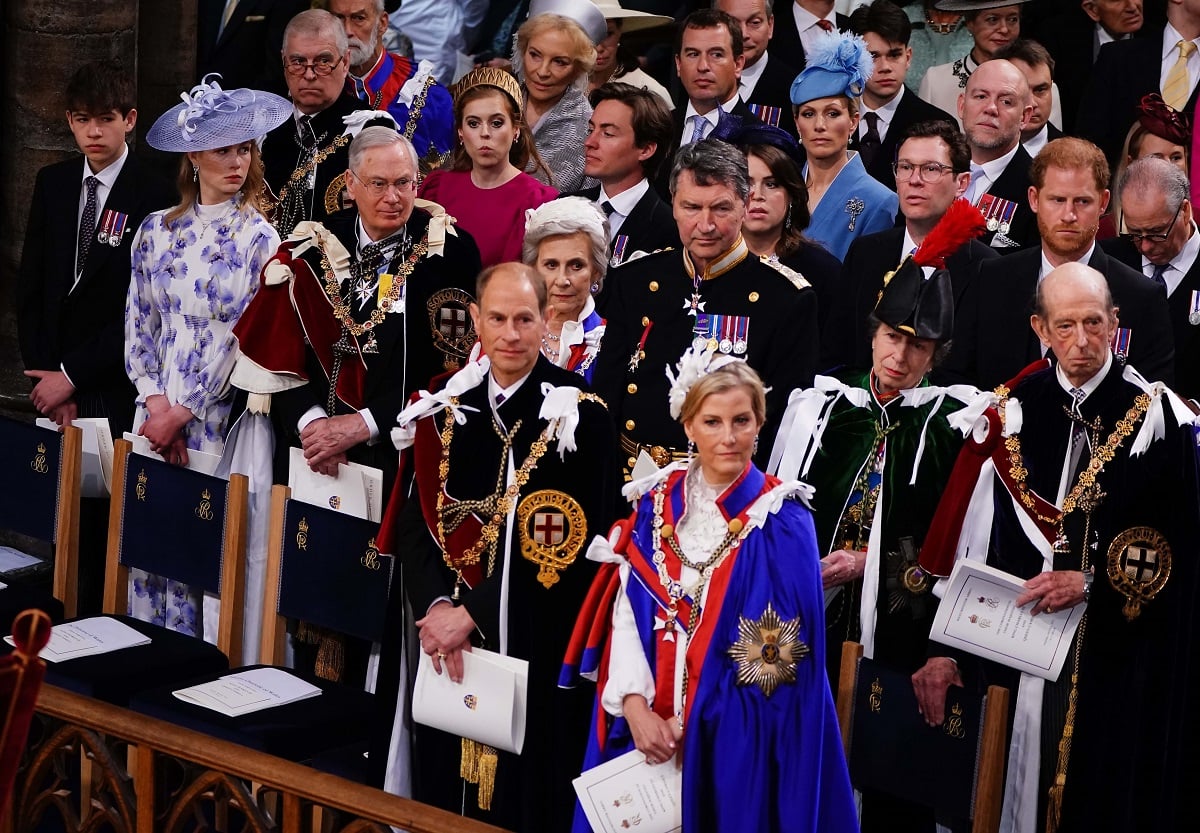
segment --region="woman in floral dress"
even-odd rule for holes
[[[187,465],[189,449],[221,454],[232,400],[229,378],[237,352],[232,328],[256,290],[261,269],[280,244],[280,238],[263,214],[263,169],[255,140],[283,122],[291,114],[291,104],[276,95],[248,89],[225,91],[207,78],[157,120],[146,139],[155,149],[183,153],[177,185],[182,198],[174,208],[150,214],[139,228],[132,247],[132,279],[126,306],[126,369],[137,390],[134,430],[148,439],[152,450],[172,464]],[[191,593],[185,586],[134,570],[131,615],[193,635],[201,635],[200,593]]]

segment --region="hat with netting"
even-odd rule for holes
[[[182,102],[161,115],[147,133],[146,140],[152,147],[163,151],[184,153],[222,148],[257,139],[285,122],[293,112],[292,104],[280,96],[267,92],[249,89],[222,90],[216,80],[221,76],[212,73],[187,93],[181,93]]]

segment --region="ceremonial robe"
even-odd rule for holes
[[[385,110],[393,116],[400,132],[412,141],[419,160],[427,163],[435,161],[454,148],[455,138],[453,106],[450,92],[433,77],[433,65],[429,60],[415,64],[404,56],[382,50],[376,65],[364,78],[347,77],[346,90],[363,101],[374,110]]]
[[[517,831],[567,830],[575,802],[570,780],[580,772],[590,691],[563,691],[556,683],[573,620],[596,569],[583,556],[584,543],[607,526],[613,501],[610,457],[615,444],[611,422],[602,403],[582,396],[579,377],[541,358],[516,392],[492,411],[487,377],[459,397],[466,422],[454,425],[447,452],[448,474],[443,485],[438,474],[446,412],[418,420],[413,455],[416,488],[401,512],[397,540],[407,598],[418,619],[436,600],[453,596],[456,577],[445,558],[460,558],[463,550],[476,542],[490,510],[478,509],[456,529],[449,527],[455,502],[489,500],[509,481],[508,468],[522,469],[548,422],[539,416],[547,387],[568,388],[580,395],[573,451],[565,451],[551,439],[511,503],[515,512],[500,525],[494,560],[485,546],[477,570],[465,570],[466,581],[455,604],[465,607],[475,622],[474,645],[529,661],[528,722],[522,755],[500,752],[491,811],[478,809],[475,788],[459,778],[461,739],[427,727],[415,726],[414,796],[420,800],[457,813],[465,806],[468,815]],[[549,587],[528,549],[557,551],[568,563]],[[445,487],[445,518],[447,557],[439,543],[437,495]],[[501,434],[511,434],[511,456]],[[393,602],[403,605],[403,594],[393,591]]]

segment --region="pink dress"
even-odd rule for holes
[[[525,173],[520,173],[504,185],[491,189],[481,189],[474,185],[469,171],[442,170],[434,170],[424,179],[419,192],[420,197],[440,204],[473,238],[478,246],[483,267],[510,261],[520,261],[525,224],[525,212],[557,198],[558,192]]]

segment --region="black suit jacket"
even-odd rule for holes
[[[1200,399],[1200,326],[1192,324],[1189,319],[1192,292],[1200,289],[1200,258],[1197,258],[1173,293],[1168,298],[1169,313],[1175,346],[1175,359],[1174,363],[1175,379],[1174,389],[1187,398]],[[1105,252],[1113,258],[1143,274],[1141,255],[1130,242],[1121,238],[1113,238],[1101,242]]]
[[[1037,39],[1051,54],[1055,62],[1054,79],[1058,87],[1064,128],[1068,133],[1073,130],[1083,93],[1091,74],[1094,61],[1093,53],[1095,33],[1095,25],[1077,4],[1074,8],[1046,20],[1038,30]]]
[[[1038,246],[983,264],[960,305],[963,316],[956,320],[955,346],[944,368],[948,380],[966,381],[988,390],[1011,379],[1025,367],[1041,357],[1040,342],[1029,325],[1041,265],[1041,250]],[[1120,326],[1131,330],[1128,362],[1148,378],[1174,383],[1174,343],[1166,298],[1151,280],[1095,247],[1088,264],[1106,276],[1115,303],[1120,309]]]
[[[883,276],[900,265],[905,230],[902,225],[894,228],[861,237],[851,243],[832,301],[833,306],[822,332],[821,366],[824,371],[843,365],[866,369],[871,363],[870,336],[866,319],[874,309],[883,286]],[[972,282],[976,280],[982,263],[999,257],[996,252],[976,240],[971,240],[947,259],[956,311]]]
[[[1162,27],[1152,36],[1110,43],[1102,47],[1091,73],[1090,82],[1085,89],[1075,123],[1075,134],[1096,144],[1103,150],[1113,169],[1117,166],[1126,135],[1135,118],[1135,109],[1144,95],[1160,91]],[[1198,86],[1193,91],[1184,109],[1185,113],[1192,114],[1196,103]]]
[[[104,208],[129,215],[120,244],[115,247],[93,240],[78,284],[73,289],[79,204],[84,162],[79,156],[45,167],[37,174],[20,267],[17,320],[22,358],[26,369],[64,370],[76,387],[74,398],[82,417],[108,416],[115,434],[131,429],[136,393],[125,371],[125,306],[131,279],[131,242],[147,213],[170,206],[174,199],[173,189],[154,169],[130,153],[105,202]],[[98,212],[96,222],[99,229],[105,212]]]
[[[624,236],[628,238],[623,250],[625,259],[637,251],[648,253],[671,247],[678,248],[680,244],[678,228],[673,216],[671,207],[661,199],[652,185],[636,204],[631,212],[625,219],[609,247],[609,255],[612,256],[617,237]],[[570,194],[598,202],[600,185]]]
[[[1028,189],[1030,185],[1029,170],[1032,160],[1023,147],[1018,147],[1017,152],[1001,174],[988,190],[987,194],[1016,203],[1009,231],[1005,235],[998,230],[988,231],[979,239],[1002,254],[1010,254],[1020,249],[1040,245],[1040,235],[1037,225],[1036,215],[1029,204]],[[1017,245],[1007,245],[1003,243],[1004,237]]]
[[[790,99],[790,88],[799,71],[784,59],[767,52],[766,59],[767,63],[753,90],[746,100],[749,105],[755,105],[779,108],[778,123],[762,119],[784,130],[798,140],[798,133],[792,113],[792,107]]]
[[[799,71],[806,66],[805,54],[796,25],[791,3],[778,3],[774,9],[774,31],[768,47],[769,51],[776,54]],[[837,31],[844,31],[848,29],[849,17],[837,12],[835,18]]]
[[[292,17],[310,7],[308,0],[239,0],[225,29],[218,34],[225,5],[224,0],[199,0],[197,12],[197,78],[213,72],[221,74],[222,89],[248,87],[287,95],[287,88],[282,66],[281,54],[284,30]]]
[[[867,170],[870,175],[892,190],[896,190],[895,176],[892,166],[896,159],[897,150],[903,139],[906,130],[913,125],[925,121],[944,121],[957,127],[957,121],[948,113],[920,98],[913,90],[906,88],[890,125],[878,151]],[[860,138],[857,131],[851,137],[849,147],[853,150],[859,150]]]

